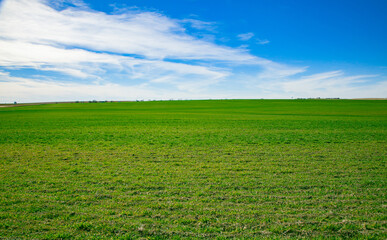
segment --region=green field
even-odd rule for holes
[[[234,238],[241,239],[324,238],[387,239],[387,170],[386,166],[387,146],[387,101],[343,100],[215,100],[211,101],[158,101],[150,102],[53,104],[0,108],[0,239],[223,239]]]

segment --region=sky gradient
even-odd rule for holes
[[[156,99],[293,98],[325,97],[330,98],[387,98],[387,31],[385,25],[387,21],[387,2],[383,0],[358,1],[242,0],[207,1],[199,0],[160,1],[156,0],[111,0],[97,1],[65,0],[57,1],[35,0],[1,0],[0,5],[0,103],[20,102]]]

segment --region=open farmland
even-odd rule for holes
[[[385,239],[387,218],[387,175],[386,164],[387,142],[387,101],[357,100],[216,100],[212,101],[167,101],[112,103],[68,103],[0,108],[0,239],[117,239],[246,238],[338,238]]]

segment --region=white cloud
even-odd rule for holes
[[[163,89],[145,84],[139,84],[130,86],[126,86],[114,83],[104,83],[100,84],[92,83],[85,83],[63,82],[27,78],[13,77],[8,73],[0,71],[0,102],[33,102],[50,101],[54,102],[59,101],[71,101],[80,100],[85,101],[94,99],[99,100],[125,100],[148,99],[159,99],[163,100],[174,99],[206,99],[210,98],[214,99],[233,98],[275,98],[308,97],[332,97],[349,98],[386,97],[387,81],[382,81],[366,85],[355,85],[365,81],[369,78],[376,77],[372,75],[345,76],[342,71],[329,72],[306,76],[301,78],[276,82],[262,82],[255,87],[243,92],[230,90],[221,92],[208,91],[186,91],[194,87],[192,82],[180,83],[179,88],[174,90],[168,89]],[[166,76],[158,79],[154,79],[154,83],[159,84],[168,83],[175,80]],[[207,84],[205,80],[200,83]]]
[[[255,34],[251,32],[247,33],[237,35],[238,39],[242,41],[247,41],[251,39],[255,36]],[[266,39],[256,39],[256,43],[262,45],[270,43],[270,41]]]
[[[14,69],[28,67],[46,71],[55,71],[82,78],[90,77],[94,78],[108,66],[109,70],[114,69],[118,71],[126,72],[128,80],[141,78],[144,80],[150,80],[165,75],[171,75],[174,79],[179,78],[193,81],[192,75],[206,79],[218,79],[228,75],[226,71],[221,69],[180,63],[169,62],[158,60],[149,60],[103,53],[98,53],[87,51],[80,49],[67,49],[45,45],[22,42],[0,40],[0,46],[4,46],[0,50],[0,65],[6,67]],[[175,80],[173,83],[179,84]],[[186,78],[187,74],[191,76]]]
[[[33,67],[48,64],[56,65],[77,64],[85,62],[102,63],[107,63],[115,65],[119,65],[122,58],[113,55],[96,53],[79,49],[68,49],[50,46],[49,45],[30,43],[28,42],[5,40],[0,39],[0,66],[20,66]]]
[[[251,39],[254,35],[254,33],[250,32],[248,33],[246,33],[237,35],[238,38],[242,41],[247,41]]]
[[[280,64],[273,62],[269,60],[262,60],[261,65],[263,67],[263,71],[262,71],[256,75],[255,80],[262,81],[276,81],[285,79],[291,76],[305,72],[307,69],[307,67],[298,67]]]
[[[73,6],[85,8],[87,9],[89,7],[81,0],[57,0],[53,1],[46,1],[46,3],[53,7],[58,8],[62,8],[68,6]]]
[[[380,81],[373,81],[380,76],[376,75],[355,75],[349,76],[339,69],[338,71],[333,71],[304,76],[296,78],[291,74],[282,78],[278,78],[273,81],[259,81],[255,87],[261,89],[266,96],[286,98],[295,97],[307,98],[312,97],[334,98],[338,97],[343,98],[368,98],[377,97],[382,98],[387,97],[386,93],[387,85],[387,80],[383,79]]]
[[[24,69],[33,69],[39,71],[40,79],[26,75],[21,79],[0,70],[0,97],[12,101],[42,101],[106,99],[115,99],[156,98],[160,99],[179,98],[219,98],[232,97],[237,98],[251,96],[264,97],[246,94],[251,90],[272,96],[309,92],[317,95],[321,89],[334,92],[334,87],[339,86],[342,90],[349,89],[355,93],[353,83],[368,76],[346,76],[339,72],[324,73],[305,77],[298,77],[306,72],[307,67],[282,64],[252,55],[245,46],[233,48],[217,44],[212,39],[213,35],[208,36],[208,31],[214,31],[217,24],[194,19],[173,19],[155,12],[126,9],[110,14],[91,10],[80,0],[2,0],[0,7],[0,67],[6,71],[18,71],[22,74]],[[229,89],[234,85],[244,89],[239,92],[220,93],[218,89],[222,85]],[[247,41],[254,37],[252,32],[238,35],[240,40]],[[200,39],[188,33],[193,29],[205,38]],[[235,72],[243,72],[244,67],[251,69],[243,75]],[[258,44],[267,44],[268,40],[258,40]],[[57,72],[61,77],[53,76],[47,72]],[[247,87],[241,84],[248,81]],[[381,87],[386,86],[382,84],[373,87]],[[65,75],[71,76],[65,79]]]
[[[111,15],[90,10],[80,0],[64,0],[55,2],[40,0],[4,0],[0,9],[0,66],[11,69],[31,68],[44,71],[53,71],[84,79],[104,79],[103,73],[109,72],[108,80],[112,80],[115,74],[125,74],[129,86],[133,79],[140,79],[145,82],[162,77],[170,78],[169,84],[179,88],[183,86],[192,86],[192,91],[197,90],[218,82],[222,78],[227,76],[229,70],[211,66],[214,63],[255,64],[259,59],[242,49],[235,49],[224,46],[220,46],[208,41],[200,40],[186,33],[180,22],[188,23],[193,27],[200,29],[213,27],[214,24],[192,19],[175,20],[154,12],[127,11],[117,15]],[[68,7],[61,10],[55,9],[70,4],[76,7]],[[179,60],[184,62],[176,63],[164,58]],[[195,63],[187,62],[191,60],[200,61]]]
[[[258,44],[263,45],[270,43],[270,41],[266,39],[258,39],[257,42]]]
[[[154,93],[146,89],[144,89],[139,86],[126,87],[115,84],[105,84],[101,85],[95,84],[68,83],[55,81],[46,81],[23,78],[18,78],[2,75],[4,76],[0,76],[0,102],[11,102],[15,101],[20,102],[40,102],[43,98],[46,101],[58,101],[58,99],[63,101],[86,100],[90,100],[94,99],[101,100],[111,99],[118,100],[132,100],[138,96],[152,96]]]
[[[346,96],[353,95],[353,91],[357,92],[361,92],[364,87],[361,83],[369,82],[369,78],[379,77],[376,75],[362,75],[346,76],[343,71],[331,71],[307,76],[297,79],[288,81],[281,83],[282,89],[286,92],[312,96],[332,97],[336,96],[336,97],[348,95]],[[369,95],[369,92],[365,93]],[[364,96],[364,93],[360,94]]]
[[[19,102],[39,102],[46,101],[50,102],[63,101],[86,101],[95,99],[98,100],[126,100],[157,99],[161,100],[178,99],[208,99],[209,92],[188,92],[177,90],[166,90],[160,91],[160,89],[150,87],[144,84],[129,86],[125,86],[113,83],[95,84],[64,82],[41,80],[27,78],[13,77],[6,73],[0,71],[0,103],[6,102],[8,103],[16,101]],[[224,96],[212,93],[212,98],[221,98]]]
[[[154,59],[172,58],[177,59],[193,59],[241,62],[255,60],[254,56],[242,51],[224,46],[219,46],[212,43],[196,39],[185,33],[184,28],[180,25],[178,20],[171,19],[157,13],[149,12],[129,12],[118,15],[110,15],[100,12],[88,11],[76,8],[68,8],[62,11],[58,11],[44,4],[43,0],[5,0],[2,5],[0,16],[0,36],[7,39],[15,39],[32,43],[47,44],[55,46],[63,46],[80,47],[95,51],[106,51],[123,54],[135,54]]]
[[[191,25],[191,27],[192,27],[199,30],[204,30],[212,32],[215,31],[216,27],[216,23],[212,22],[208,22],[195,19],[194,19],[188,18],[190,19],[185,19],[178,21],[182,23],[187,23]]]

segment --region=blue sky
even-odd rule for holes
[[[232,0],[214,1],[192,0],[106,0],[102,1],[62,0],[55,1],[37,0],[1,0],[0,7],[0,102],[25,102],[91,100],[184,99],[337,97],[344,98],[387,97],[387,31],[385,25],[387,21],[387,2],[383,0],[321,1],[281,0]]]

